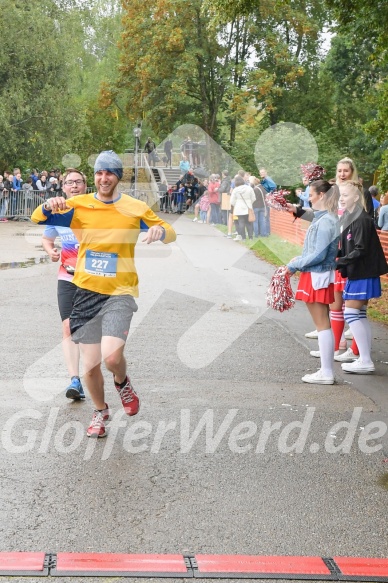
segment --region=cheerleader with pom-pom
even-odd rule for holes
[[[345,305],[344,316],[356,341],[360,355],[358,359],[350,363],[344,362],[341,366],[345,372],[360,374],[372,373],[375,369],[374,365],[371,359],[371,342],[372,338],[370,326],[367,317],[367,306],[369,299],[381,297],[381,289],[380,276],[388,272],[388,267],[373,220],[365,210],[363,194],[357,182],[346,182],[340,185],[340,206],[344,211],[341,221],[341,234],[337,265],[337,269],[343,277],[347,279],[343,294]]]
[[[309,198],[314,216],[305,238],[302,255],[291,260],[287,267],[289,275],[300,270],[301,274],[295,298],[305,302],[309,310],[318,332],[318,340],[321,358],[321,367],[315,374],[308,374],[301,378],[303,382],[314,384],[334,384],[334,339],[330,323],[329,312],[329,305],[334,299],[334,279],[340,230],[339,225],[338,212],[339,191],[337,186],[323,180],[317,180],[310,184]],[[295,211],[295,207],[289,204],[289,210]]]

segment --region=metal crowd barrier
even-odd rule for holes
[[[50,192],[49,194],[44,191],[35,190],[31,191],[20,190],[15,192],[10,192],[6,195],[0,195],[0,221],[9,220],[28,220],[31,216],[33,211],[46,200],[51,197],[57,195]],[[95,191],[93,188],[87,188],[87,193]],[[62,196],[62,193],[58,193],[57,196]]]

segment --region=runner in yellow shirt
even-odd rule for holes
[[[80,244],[73,283],[77,286],[70,321],[70,327],[73,341],[80,344],[85,372],[84,378],[95,407],[91,424],[86,432],[89,437],[102,437],[106,436],[105,421],[109,419],[110,412],[104,396],[104,385],[101,367],[102,359],[108,370],[113,373],[115,385],[127,415],[136,415],[139,409],[139,399],[127,375],[124,349],[133,313],[138,310],[135,299],[138,295],[138,280],[134,260],[134,249],[140,231],[147,231],[143,241],[150,243],[158,241],[169,244],[177,238],[172,226],[160,219],[145,203],[118,192],[118,186],[123,174],[122,161],[113,151],[104,151],[97,158],[94,166],[96,193],[78,196],[68,200],[61,197],[50,198],[31,215],[35,223],[66,226],[72,229]]]

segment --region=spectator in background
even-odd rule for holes
[[[252,188],[244,183],[244,179],[240,176],[236,176],[234,181],[235,187],[232,192],[231,199],[231,205],[233,209],[233,215],[238,217],[237,231],[238,233],[235,240],[246,240],[246,230],[248,233],[248,237],[252,239],[253,237],[253,223],[248,221],[249,209],[253,209],[253,204],[255,200],[255,194]]]
[[[12,197],[14,197],[13,186],[13,174],[10,173],[6,171],[4,174],[8,176],[6,180],[4,180],[4,187],[7,193],[7,210],[9,211],[8,215],[13,217],[12,207],[11,205]]]
[[[388,193],[387,191],[381,201],[381,205],[379,213],[378,222],[378,227],[383,231],[388,231]]]
[[[201,198],[199,202],[200,214],[200,218],[199,223],[208,223],[208,213],[210,206],[210,202],[208,194],[208,191],[205,191]]]
[[[191,166],[193,162],[192,157],[192,147],[193,143],[190,136],[187,136],[187,137],[183,142],[181,146],[181,150],[183,155],[189,160]]]
[[[220,186],[218,190],[219,195],[219,199],[221,207],[221,222],[223,225],[227,225],[228,210],[223,210],[222,205],[223,197],[225,200],[225,205],[230,207],[230,197],[231,181],[228,170],[224,170],[222,173],[221,182]]]
[[[220,223],[220,210],[219,193],[220,181],[217,174],[213,174],[209,176],[208,193],[209,198],[211,211],[210,218],[210,223],[213,225]]]
[[[179,165],[180,171],[182,174],[186,174],[190,168],[190,163],[186,155],[183,155]]]
[[[193,167],[196,168],[200,166],[199,144],[199,142],[194,142],[193,140],[192,145],[192,157]]]
[[[37,180],[36,185],[37,190],[39,190],[42,197],[45,198],[46,192],[47,189],[49,185],[47,179],[47,174],[43,172],[42,171],[40,178]]]
[[[156,145],[154,141],[149,136],[145,145],[144,150],[148,155],[148,162],[150,166],[155,166],[156,162]]]
[[[176,203],[177,207],[176,213],[179,214],[183,214],[183,206],[185,202],[185,194],[186,188],[185,186],[182,182],[181,185],[178,190],[176,194]]]
[[[3,176],[0,175],[0,222],[8,222],[8,218],[7,220],[6,216],[8,208],[8,192],[6,188],[5,188]]]
[[[164,180],[164,181],[158,184],[159,194],[160,211],[164,212],[162,211],[168,212],[168,184],[166,180]]]
[[[172,157],[173,143],[170,137],[165,141],[164,146],[164,150],[166,158],[166,169],[169,165],[170,169],[172,166]]]
[[[61,196],[62,192],[61,186],[57,178],[53,176],[49,178],[47,187],[46,192],[46,199],[52,197],[57,196]]]
[[[33,169],[30,175],[31,181],[32,179],[32,184],[33,190],[38,190],[36,186],[37,179],[38,181],[39,179],[39,174],[37,170],[38,169]]]
[[[197,197],[198,187],[198,180],[195,176],[192,170],[189,170],[183,178],[183,182],[185,186],[186,203],[187,207],[190,207]]]
[[[369,192],[372,198],[373,210],[373,216],[374,222],[377,228],[378,222],[378,218],[380,205],[380,201],[376,199],[378,195],[378,190],[377,186],[370,186],[369,188]]]
[[[254,237],[266,237],[270,234],[267,231],[267,219],[268,207],[265,198],[267,193],[263,186],[260,183],[259,179],[251,175],[250,181],[250,185],[253,189],[255,194],[256,199],[253,203],[253,207],[255,215],[255,222],[253,223]]]
[[[22,184],[23,182],[21,177],[21,173],[19,168],[15,168],[13,174],[13,181],[12,179],[13,186],[11,195],[10,200],[10,215],[14,215],[18,214],[21,208],[21,198]]]
[[[272,178],[268,176],[267,171],[265,168],[261,168],[260,171],[261,183],[264,188],[266,191],[266,193],[270,193],[274,191],[276,189],[276,185]],[[270,209],[271,208],[267,207],[266,224],[266,230],[268,234],[269,236],[270,234]]]
[[[26,214],[29,215],[32,213],[33,193],[34,190],[32,184],[32,179],[30,176],[24,184],[23,182],[22,188],[24,195],[24,206]]]
[[[309,184],[310,182],[308,176],[304,176],[303,179],[303,183],[305,187],[305,188],[304,192],[302,189],[297,189],[296,192],[297,195],[300,200],[300,206],[305,209],[309,209],[310,208],[309,197],[309,191],[310,187]],[[298,194],[297,191],[301,191]]]
[[[201,198],[207,190],[208,184],[208,179],[204,179],[199,181],[198,192],[198,197],[195,205],[194,206],[194,210],[195,216],[193,220],[193,222],[197,222],[200,210],[200,202]],[[208,212],[210,216],[210,211],[208,211]],[[210,208],[210,203],[209,205],[209,210]]]

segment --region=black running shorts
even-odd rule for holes
[[[72,336],[72,340],[76,343],[89,344],[96,344],[100,343],[103,336],[112,336],[126,341],[130,326],[133,314],[138,308],[136,303],[133,297],[129,295],[117,295],[111,296],[102,294],[79,288],[77,288],[73,302],[73,308],[70,318],[70,328]]]
[[[69,318],[72,310],[73,304],[73,300],[77,287],[71,281],[63,280],[58,280],[57,294],[58,304],[60,314],[62,321],[63,321]]]

